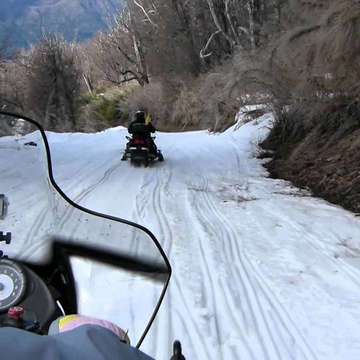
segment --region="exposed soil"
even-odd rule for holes
[[[338,108],[329,115],[325,113],[310,124],[304,125],[304,120],[296,118],[289,121],[290,114],[286,115],[287,119],[283,119],[276,125],[267,140],[262,144],[264,149],[274,151],[274,159],[266,165],[272,177],[286,179],[298,186],[310,188],[315,195],[323,198],[333,203],[338,204],[356,213],[360,213],[360,115],[352,109],[350,114],[346,112],[350,109]]]

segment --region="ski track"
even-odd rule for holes
[[[197,219],[197,228],[202,228],[202,234],[199,238],[199,261],[201,265],[201,281],[207,285],[202,295],[207,301],[206,308],[213,315],[208,323],[210,330],[210,342],[218,343],[210,354],[208,341],[202,340],[202,351],[197,351],[197,358],[209,358],[228,359],[230,354],[239,356],[243,359],[297,359],[312,360],[317,358],[311,348],[304,339],[300,331],[266,286],[264,281],[254,270],[253,266],[243,253],[239,239],[235,229],[217,209],[209,195],[207,180],[199,174],[200,183],[191,185],[200,186],[201,191],[196,191],[196,197],[190,191],[187,197],[194,210],[193,219]],[[159,230],[158,235],[167,254],[172,258],[172,243],[174,237],[164,209],[166,202],[165,198],[171,182],[172,171],[170,167],[157,169],[141,189],[143,199],[152,195],[151,212],[155,215]],[[163,333],[167,334],[169,346],[176,336],[171,326],[174,315],[171,305],[171,297],[181,298],[184,309],[178,310],[175,315],[189,314],[192,305],[180,285],[181,281],[175,269],[170,290],[165,300],[164,307],[166,308],[167,318],[161,317],[155,324],[152,335],[158,340],[155,349],[159,349],[160,345],[164,346],[164,339],[159,334],[159,327]],[[230,272],[234,287],[242,289],[241,296],[245,301],[245,306],[239,306],[233,298],[233,291],[223,279],[217,279],[217,273],[210,270],[213,259],[209,260],[209,252],[206,248],[209,238],[222,244],[226,257],[225,262],[229,264],[239,263],[241,264],[226,270]],[[232,346],[224,350],[226,327],[234,329],[237,336],[247,353],[239,355]],[[182,316],[180,320],[187,327],[191,335],[203,340],[204,335],[199,327],[195,318]],[[253,351],[254,334],[248,333],[251,326],[258,343],[257,347],[260,351]],[[301,349],[300,357],[294,355],[292,347],[298,343]],[[271,312],[266,312],[265,308],[270,308],[275,313],[276,322]],[[238,168],[241,163],[237,152],[235,151]],[[248,332],[244,333],[244,323],[247,325]],[[276,327],[277,339],[272,333]],[[226,309],[220,307],[224,304],[228,305]],[[158,351],[159,359],[163,353]],[[240,312],[242,316],[233,316]],[[137,197],[137,205],[141,198]],[[138,213],[145,209],[137,209]],[[147,203],[144,199],[143,206]],[[215,257],[219,254],[215,252]]]
[[[284,332],[292,344],[296,343],[295,339],[302,339],[301,334],[284,310],[280,308],[273,296],[266,291],[264,287],[264,282],[259,280],[255,275],[254,269],[244,255],[244,249],[239,247],[240,241],[231,224],[215,207],[210,198],[207,188],[207,183],[204,179],[204,189],[201,193],[201,205],[197,196],[195,215],[200,216],[200,221],[206,229],[212,224],[212,230],[218,240],[222,239],[222,243],[226,260],[228,264],[240,264],[235,266],[236,270],[231,272],[234,277],[233,281],[242,288],[242,295],[246,300],[245,309],[240,309],[242,314],[249,312],[251,315],[251,323],[254,327],[255,332],[261,349],[261,353],[253,354],[250,353],[251,358],[272,359],[293,359],[288,345],[289,341],[285,342],[281,338],[275,339],[273,333],[283,334]],[[307,344],[302,341],[300,343],[303,350],[302,359],[316,359],[311,349]],[[270,321],[268,315],[264,309],[266,307],[276,312],[277,318],[277,322]],[[230,320],[234,311],[240,310],[229,307],[227,310],[227,314]],[[242,321],[235,324],[240,334],[242,333]],[[207,271],[208,282],[214,283],[211,272]],[[216,294],[223,293],[213,291],[209,298],[216,298]],[[207,256],[203,254],[204,263],[208,263]],[[273,332],[273,326],[277,326],[278,332]],[[287,349],[287,353],[283,354],[283,349]],[[228,319],[224,327],[229,325]],[[221,230],[219,235],[216,229]],[[215,307],[215,312],[219,313]],[[206,208],[205,212],[201,209]],[[281,325],[276,324],[280,321]],[[291,329],[288,327],[291,323]]]
[[[238,258],[242,260],[242,265],[243,269],[247,274],[247,276],[250,280],[250,274],[254,274],[255,281],[260,288],[262,295],[267,301],[275,312],[277,316],[277,320],[280,321],[282,327],[287,334],[291,343],[290,348],[282,336],[282,331],[276,322],[266,320],[266,326],[270,336],[272,332],[269,323],[277,327],[280,338],[280,346],[277,345],[273,337],[271,339],[280,360],[280,349],[283,348],[288,351],[284,358],[294,358],[291,349],[296,343],[295,339],[298,338],[300,339],[301,348],[304,352],[301,358],[306,359],[317,359],[314,351],[304,337],[300,330],[292,320],[289,314],[277,299],[261,274],[251,262],[247,255],[244,246],[240,249],[236,247]],[[233,226],[231,222],[219,212],[218,213],[219,218],[222,218],[223,224],[227,224],[224,229],[230,229],[229,234],[233,241],[232,242],[238,243],[237,238],[237,231]],[[236,145],[233,141],[232,144],[235,148],[235,153],[238,172],[240,174],[242,171],[243,165]],[[244,160],[244,166],[247,168],[245,173],[249,173],[248,163]],[[257,295],[257,291],[253,286],[254,294]],[[257,303],[260,304],[259,297],[257,297]],[[265,320],[265,314],[261,311],[262,314]],[[272,313],[270,311],[269,315],[273,317]]]
[[[356,268],[350,265],[342,259],[338,259],[334,258],[333,252],[329,251],[322,247],[318,240],[318,238],[309,232],[304,229],[302,225],[297,223],[291,219],[289,215],[284,212],[281,213],[281,215],[273,212],[270,204],[265,203],[262,207],[262,210],[272,219],[274,223],[280,223],[285,224],[288,229],[292,229],[293,232],[303,234],[302,238],[306,243],[309,248],[313,249],[316,255],[323,258],[323,261],[326,261],[330,263],[340,272],[347,278],[353,282],[354,286],[358,287],[360,292],[360,271]],[[257,217],[253,217],[249,223],[257,224],[257,229],[262,232],[262,225]]]
[[[72,199],[75,203],[79,204],[91,193],[106,182],[110,177],[119,167],[119,163],[116,163],[104,172],[103,176],[92,184],[85,188],[77,195]],[[75,208],[71,206],[67,206],[63,213],[59,216],[61,220],[58,226],[57,231],[61,231],[63,229],[64,225],[68,223],[69,219],[71,219],[75,211],[80,211]]]
[[[172,343],[178,335],[172,327],[175,318],[181,323],[183,328],[187,330],[196,337],[197,342],[201,342],[203,345],[198,358],[209,359],[212,357],[203,339],[203,335],[197,324],[195,319],[186,315],[191,313],[192,304],[189,303],[189,300],[182,290],[182,286],[174,270],[169,290],[159,314],[158,318],[155,322],[150,334],[151,338],[155,339],[149,349],[149,353],[156,354],[156,359],[165,359],[172,349]],[[158,230],[158,237],[161,242],[164,249],[170,259],[172,256],[172,246],[175,238],[165,210],[166,198],[172,178],[172,170],[163,167],[159,168],[153,169],[153,173],[147,178],[141,190],[141,195],[143,206],[149,202],[145,199],[149,197],[152,200],[149,205],[148,213],[154,215]],[[182,305],[181,309],[172,309],[172,300],[173,297],[180,301]],[[155,294],[154,300],[159,299]],[[195,343],[191,346],[195,349]]]
[[[294,228],[295,230],[304,234],[304,238],[308,245],[310,247],[316,251],[320,255],[321,255],[334,265],[342,272],[353,282],[355,286],[359,287],[360,291],[360,272],[358,270],[341,259],[335,259],[333,254],[328,254],[330,253],[315,244],[319,243],[318,242],[316,237],[312,234],[304,230],[301,226],[297,224],[286,216],[287,224],[290,227]],[[338,266],[340,261],[341,267]]]

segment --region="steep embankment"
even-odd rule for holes
[[[324,109],[324,113],[312,119],[308,119],[308,114],[286,114],[275,126],[267,140],[263,143],[263,147],[274,151],[274,159],[266,165],[273,177],[289,180],[298,186],[310,188],[314,194],[357,213],[360,213],[360,112],[356,106],[346,106],[328,109]]]

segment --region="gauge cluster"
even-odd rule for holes
[[[15,306],[19,304],[23,298],[26,290],[26,277],[25,272],[21,266],[10,260],[2,259],[0,262],[0,313],[7,311],[10,307]]]
[[[8,313],[11,308],[20,306],[24,311],[23,320],[39,323],[41,329],[46,329],[50,322],[59,315],[54,297],[49,288],[41,278],[31,269],[25,265],[8,259],[0,258],[0,327],[5,325],[9,317]]]

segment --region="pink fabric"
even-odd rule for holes
[[[126,333],[119,327],[109,321],[101,320],[84,316],[78,315],[69,315],[59,319],[59,332],[61,333],[73,330],[81,326],[86,325],[97,325],[107,329],[111,331],[123,341],[130,343],[130,341]]]

